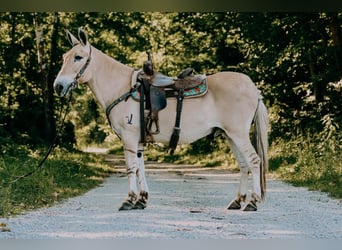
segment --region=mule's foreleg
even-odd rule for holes
[[[135,204],[135,209],[142,209],[146,208],[146,206],[148,198],[148,188],[146,179],[145,174],[145,169],[143,151],[143,145],[141,144],[139,144],[139,149],[137,155],[139,167],[137,172],[139,188],[139,197]]]
[[[138,199],[137,177],[137,173],[139,170],[139,165],[137,156],[137,152],[134,150],[127,148],[124,147],[124,151],[126,163],[128,180],[129,189],[128,196],[122,204],[119,210],[130,210],[134,208],[135,204]]]

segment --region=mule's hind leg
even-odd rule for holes
[[[238,191],[236,197],[228,204],[227,209],[231,210],[235,209],[241,209],[241,204],[245,202],[246,202],[247,195],[248,179],[248,168],[244,167],[243,167],[241,168],[240,169],[240,182]]]
[[[139,144],[139,149],[137,154],[138,160],[139,168],[137,172],[139,188],[139,196],[134,206],[135,209],[142,209],[146,208],[148,197],[148,188],[146,179],[145,174],[145,169],[143,151],[143,145],[141,144]]]
[[[240,167],[241,176],[239,190],[236,198],[229,204],[228,209],[233,209],[236,203],[243,201],[246,197],[247,192],[248,188],[248,171],[250,170],[252,174],[252,192],[251,199],[242,209],[245,211],[256,211],[257,209],[256,203],[262,201],[263,195],[261,191],[260,168],[260,158],[257,154],[248,137],[244,139],[233,139],[231,138],[230,142],[234,153],[236,157]]]
[[[243,203],[246,201],[248,189],[248,178],[249,170],[247,165],[243,159],[243,157],[235,144],[229,137],[228,139],[230,146],[230,147],[238,162],[240,169],[240,181],[239,186],[236,197],[228,204],[227,209],[241,209],[241,203]]]

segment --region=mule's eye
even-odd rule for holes
[[[74,62],[79,61],[83,59],[83,57],[78,55],[75,55],[74,58]]]

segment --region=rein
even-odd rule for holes
[[[14,180],[10,181],[10,185],[11,184],[15,183],[20,180],[28,177],[32,175],[38,171],[43,165],[51,153],[52,151],[56,146],[56,142],[60,133],[61,133],[65,122],[66,117],[69,111],[72,98],[72,92],[70,92],[70,94],[65,111],[65,113],[63,117],[62,118],[63,105],[61,105],[61,108],[59,113],[59,117],[62,117],[59,126],[58,131],[57,129],[56,134],[51,143],[45,155],[39,163],[36,168],[29,172],[20,176],[11,176]],[[83,75],[91,60],[91,46],[89,46],[89,55],[86,62],[85,63],[80,70],[76,75],[73,81],[68,88],[66,92],[67,93],[68,93],[70,88],[72,89],[77,88],[78,84],[78,81],[82,75]]]
[[[62,131],[62,129],[63,129],[66,117],[70,108],[70,106],[72,98],[72,94],[70,94],[70,96],[67,102],[67,105],[65,109],[65,113],[62,118],[63,106],[64,106],[62,103],[59,113],[59,117],[62,117],[57,131],[55,136],[50,144],[50,145],[45,155],[39,163],[36,168],[35,168],[31,171],[24,174],[20,176],[9,176],[12,178],[16,178],[8,183],[13,184],[20,180],[28,177],[32,175],[42,168],[43,165],[51,153],[52,151],[57,145],[56,140],[57,142],[58,137]]]

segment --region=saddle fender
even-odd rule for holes
[[[166,94],[164,89],[157,87],[153,86],[150,86],[150,93],[151,107],[152,111],[158,111],[164,109],[167,105]]]

